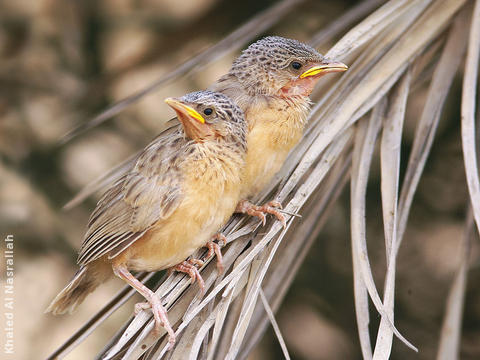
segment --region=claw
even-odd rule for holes
[[[134,314],[137,315],[141,312],[141,311],[146,310],[151,308],[151,304],[148,302],[142,302],[140,303],[136,303],[134,306]]]
[[[194,266],[196,266],[194,265],[201,267],[205,265],[203,264],[205,264],[203,260],[197,259],[192,258],[192,259],[187,260],[188,263]]]
[[[169,335],[169,350],[172,350],[175,343],[176,336],[166,316],[166,311],[161,304],[160,299],[155,295],[148,299],[147,300],[154,315],[155,323],[154,330],[154,334],[159,334],[163,326],[166,330]]]
[[[205,245],[207,246],[209,250],[207,254],[207,258],[209,258],[215,254],[217,258],[217,269],[220,275],[224,271],[223,258],[221,251],[221,247],[225,246],[227,240],[225,236],[220,233],[216,233],[218,234],[215,234],[211,241],[210,241]],[[219,244],[217,244],[212,240],[218,240]]]
[[[266,222],[265,214],[271,214],[275,216],[277,220],[281,222],[284,229],[286,228],[286,222],[285,218],[276,208],[282,209],[282,207],[280,203],[276,201],[271,201],[267,203],[262,206],[255,205],[246,200],[243,200],[237,205],[236,212],[245,213],[251,216],[255,216],[261,219],[263,226]]]
[[[193,283],[197,281],[201,290],[202,294],[204,293],[205,284],[203,279],[199,271],[195,265],[204,266],[204,261],[197,259],[190,259],[174,266],[172,269],[180,272],[187,273],[190,277]]]
[[[278,209],[283,209],[283,207],[280,202],[273,200],[271,201],[266,204],[265,205],[269,207],[280,208]]]
[[[217,240],[220,247],[224,247],[226,245],[227,241],[227,240],[226,236],[221,233],[218,233],[214,235],[212,240]]]

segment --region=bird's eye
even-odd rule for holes
[[[213,113],[213,109],[211,108],[205,108],[203,112],[206,116],[207,114],[207,116],[212,114]]]
[[[291,67],[296,70],[299,70],[302,66],[302,64],[300,62],[294,61],[291,63]]]

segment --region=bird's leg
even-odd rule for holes
[[[207,254],[207,258],[209,258],[215,254],[217,258],[217,269],[220,275],[223,272],[224,268],[223,261],[223,257],[221,251],[221,247],[225,246],[227,240],[225,236],[221,233],[216,233],[213,237],[209,242],[207,242],[206,246],[209,250]],[[214,240],[218,240],[218,244],[214,242]]]
[[[204,292],[205,284],[203,279],[199,271],[195,265],[204,266],[204,261],[197,259],[190,259],[181,263],[180,263],[170,269],[180,272],[187,273],[190,277],[193,284],[197,280],[202,293]]]
[[[162,326],[163,326],[169,335],[169,341],[170,349],[172,349],[175,342],[175,334],[171,326],[167,317],[167,311],[162,305],[159,297],[148,288],[144,284],[134,277],[124,265],[117,265],[113,264],[113,270],[114,274],[126,282],[141,294],[148,301],[145,303],[140,303],[135,306],[135,310],[146,309],[151,308],[155,321],[154,331],[158,334]]]
[[[275,216],[282,224],[285,229],[286,223],[285,217],[275,208],[282,208],[281,204],[276,201],[271,201],[267,203],[262,206],[255,205],[247,200],[241,200],[237,205],[235,212],[240,213],[245,213],[251,216],[259,217],[262,222],[265,226],[266,218],[265,214],[271,214]]]

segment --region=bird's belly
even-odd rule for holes
[[[188,234],[181,236],[181,231],[174,231],[178,234],[171,233],[168,238],[163,230],[160,233],[152,232],[145,244],[140,251],[134,253],[128,260],[127,267],[132,270],[141,271],[155,271],[165,269],[173,266],[183,261],[197,249],[204,245],[208,240],[210,234],[206,232],[202,233],[199,232],[193,239],[187,239]],[[189,226],[185,224],[182,226]]]
[[[295,137],[288,142],[276,142],[274,138],[268,138],[268,129],[260,129],[258,127],[249,134],[247,158],[244,183],[242,183],[241,196],[242,199],[250,198],[258,193],[271,181],[273,177],[281,168],[291,148],[299,141]]]
[[[189,200],[185,202],[165,221],[161,221],[138,240],[128,249],[127,259],[127,267],[132,270],[141,271],[152,271],[165,269],[173,266],[183,261],[199,248],[203,247],[229,218],[234,211],[238,198],[238,189],[236,195],[228,192],[217,193],[217,196],[206,199],[197,197],[196,201]]]
[[[258,154],[255,161],[251,163],[251,167],[247,168],[249,174],[250,184],[248,184],[247,191],[244,196],[246,198],[254,195],[261,191],[272,179],[282,166],[287,156],[288,151],[272,151],[266,155]]]

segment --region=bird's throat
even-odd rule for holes
[[[312,92],[315,86],[318,81],[320,76],[312,76],[305,78],[298,78],[289,82],[289,83],[280,89],[279,94],[282,97],[286,98],[296,96],[301,96],[308,97]]]

